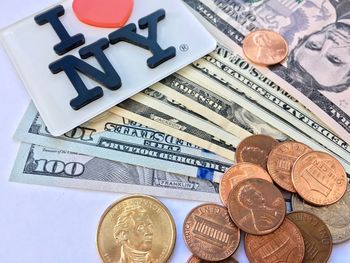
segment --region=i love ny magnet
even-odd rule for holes
[[[72,129],[149,86],[196,60],[215,49],[216,41],[193,16],[180,0],[67,0],[59,4],[8,27],[1,32],[1,39],[7,51],[51,134],[58,136]]]

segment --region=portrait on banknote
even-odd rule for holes
[[[230,115],[228,115],[229,118],[239,123],[242,127],[246,127],[253,134],[263,134],[271,136],[279,140],[283,141],[289,138],[284,134],[253,114],[249,111],[244,108],[239,106],[240,105],[232,105],[232,111]]]
[[[336,11],[335,21],[325,26],[319,30],[312,32],[300,39],[298,45],[291,50],[288,62],[288,66],[296,76],[298,80],[308,87],[322,91],[340,93],[348,90],[350,86],[350,1],[345,1],[333,0],[332,3]]]
[[[350,2],[346,0],[313,1],[309,0],[297,1],[290,1],[270,0],[247,6],[256,17],[255,23],[257,28],[268,28],[282,34],[288,42],[290,51],[288,58],[283,67],[276,67],[271,69],[283,78],[287,78],[290,83],[313,101],[318,101],[319,106],[326,111],[327,104],[322,106],[322,101],[327,101],[322,97],[324,96],[330,100],[347,113],[350,108],[347,99],[350,95]]]

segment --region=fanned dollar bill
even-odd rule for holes
[[[216,37],[222,43],[235,51],[238,55],[243,56],[241,46],[246,34],[259,28],[264,28],[276,31],[283,35],[288,42],[290,50],[288,58],[284,64],[267,68],[259,67],[259,71],[250,71],[251,77],[260,78],[262,72],[268,78],[270,83],[277,88],[281,87],[297,99],[321,119],[325,123],[337,132],[343,140],[350,144],[350,79],[349,75],[350,59],[348,55],[350,48],[350,2],[343,0],[316,1],[310,0],[299,1],[291,0],[243,1],[239,0],[183,0],[203,23]],[[336,135],[321,129],[311,121],[303,124],[321,134],[326,133],[324,140],[342,144],[342,140]],[[240,73],[251,69],[248,64],[236,58],[235,63],[242,67]],[[284,103],[290,103],[284,99]]]
[[[155,169],[208,180],[219,182],[224,171],[232,165],[232,162],[224,158],[178,138],[149,128],[115,115],[113,119],[109,119],[98,126],[103,126],[103,131],[99,131],[95,128],[96,124],[93,120],[91,125],[87,123],[59,137],[55,137],[50,134],[33,104],[31,104],[24,116],[15,134],[15,139],[25,142],[42,146],[90,155],[102,158]]]
[[[191,72],[186,76],[203,86],[222,96],[235,102],[277,128],[295,140],[303,142],[316,150],[326,150],[336,155],[343,163],[348,172],[350,170],[350,146],[343,140],[339,138],[336,134],[313,117],[311,113],[304,109],[290,98],[278,88],[273,86],[275,82],[270,82],[267,78],[255,77],[256,68],[250,65],[240,56],[221,46],[219,46],[216,51],[195,62],[193,66],[196,72]],[[243,70],[240,63],[236,63],[237,61],[244,62],[245,65]]]
[[[180,175],[143,167],[118,162],[56,149],[48,148],[31,144],[22,143],[11,174],[10,180],[15,182],[64,187],[88,189],[92,190],[109,191],[127,193],[140,193],[164,197],[193,200],[212,202],[219,202],[218,188],[217,184],[209,181]]]
[[[147,89],[142,93],[140,93],[110,109],[113,113],[135,121],[144,125],[166,133],[189,142],[215,153],[228,159],[234,161],[235,152],[235,148],[232,144],[236,146],[240,139],[233,135],[223,130],[219,127],[194,113],[189,111],[174,101],[168,101],[167,97],[159,92],[151,89]]]
[[[210,121],[216,124],[228,132],[237,136],[238,140],[232,143],[236,147],[240,142],[240,141],[248,136],[255,134],[263,134],[271,136],[281,141],[288,139],[289,137],[260,118],[238,104],[214,92],[215,89],[212,85],[210,89],[199,84],[199,80],[192,81],[188,78],[196,79],[196,76],[199,76],[195,69],[191,67],[187,67],[177,73],[171,75],[151,87],[158,92],[167,96],[168,100],[173,100],[182,105],[196,114],[205,116]],[[216,86],[221,87],[216,84]]]
[[[160,124],[154,118],[161,115],[170,125],[172,120],[184,126],[195,123],[190,117],[196,118],[198,114],[207,117],[210,122],[200,124],[194,132],[198,134],[203,130],[208,133],[217,134],[211,130],[212,122],[236,136],[237,140],[226,140],[236,147],[240,140],[252,134],[266,134],[280,140],[285,140],[289,137],[306,144],[316,150],[327,151],[336,155],[343,163],[347,171],[350,172],[350,149],[348,145],[337,137],[333,137],[334,140],[329,140],[329,136],[337,136],[321,123],[301,105],[286,93],[279,89],[274,94],[270,94],[268,90],[264,89],[268,84],[268,79],[256,79],[256,83],[245,71],[240,72],[239,67],[230,60],[235,54],[219,45],[216,51],[195,62],[192,67],[187,67],[155,84],[148,90],[160,93],[158,95],[148,96],[144,93],[152,94],[146,91],[133,97],[129,103],[124,102],[111,110],[116,113],[169,133],[175,135],[179,133],[176,129],[167,127],[167,123]],[[166,105],[170,101],[186,106],[187,114],[183,115],[179,113],[175,106]],[[228,158],[225,151],[215,148],[215,152]],[[197,144],[193,139],[187,138],[190,142]],[[206,145],[198,144],[206,149]]]
[[[302,142],[317,150],[327,151],[337,156],[343,163],[347,171],[350,172],[350,146],[342,140],[301,105],[267,78],[262,75],[255,79],[232,62],[228,57],[235,57],[234,53],[222,46],[218,46],[216,51],[195,62],[191,67],[187,67],[161,81],[161,82],[151,87],[193,111],[204,116],[227,131],[242,139],[246,136],[247,132],[268,134],[280,140],[284,140],[289,137]],[[256,67],[250,66],[252,73],[256,71]],[[239,57],[244,63],[248,64],[243,58]],[[271,84],[272,88],[268,89]]]
[[[267,77],[254,79],[244,72],[240,72],[238,66],[225,58],[234,57],[234,53],[219,45],[217,50],[178,72],[169,76],[150,88],[160,94],[158,100],[162,100],[162,96],[167,98],[167,101],[173,101],[185,107],[188,112],[187,116],[182,116],[176,112],[171,112],[168,108],[165,113],[182,122],[189,121],[189,114],[199,114],[236,136],[239,140],[227,140],[235,147],[239,141],[252,134],[264,134],[269,135],[281,141],[291,138],[304,143],[316,150],[328,151],[341,159],[348,172],[350,171],[350,147],[326,127],[301,105],[281,89],[277,87],[274,95],[264,88],[269,84],[274,85]],[[150,124],[152,116],[142,110],[142,106],[137,106],[132,109],[126,104],[121,107],[129,112],[124,115],[136,119],[135,115],[142,115],[146,118],[144,123]],[[160,108],[165,112],[165,108],[158,102],[140,94],[134,97],[138,102],[156,110]],[[207,124],[205,131],[210,132],[210,128]],[[252,71],[256,70],[253,66]],[[284,99],[288,99],[288,103]]]

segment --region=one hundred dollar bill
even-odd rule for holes
[[[20,183],[72,188],[133,194],[144,194],[170,198],[220,203],[218,184],[210,181],[167,172],[99,158],[57,149],[49,148],[32,144],[21,143],[10,177],[10,181]],[[288,211],[290,211],[290,193],[283,192]]]
[[[239,72],[249,72],[252,78],[258,79],[260,78],[271,85],[270,96],[281,87],[308,108],[337,133],[345,142],[350,143],[350,59],[348,55],[350,50],[350,2],[345,0],[316,1],[312,0],[277,0],[255,1],[227,0],[183,0],[203,23],[216,37],[224,45],[234,50],[236,54],[243,56],[241,48],[246,34],[259,28],[264,28],[276,31],[283,35],[288,43],[290,51],[285,63],[267,68],[260,67],[254,71],[246,62],[240,61],[236,55],[234,62],[242,67]],[[335,134],[329,135],[329,131],[325,131],[325,141],[343,141]],[[312,121],[299,126],[307,126],[321,134],[319,127]],[[289,104],[285,97],[282,102]],[[271,104],[278,103],[272,100]],[[268,79],[263,79],[264,74]]]
[[[113,119],[102,119],[102,123],[98,124],[100,128],[96,128],[96,123],[92,120],[92,124],[86,123],[59,137],[52,136],[48,131],[36,108],[31,104],[24,116],[15,134],[15,139],[25,142],[42,146],[90,155],[102,158],[179,174],[219,182],[221,177],[225,170],[231,166],[233,162],[224,158],[183,140],[177,138],[168,134],[163,133],[115,115]]]
[[[25,183],[54,186],[104,191],[108,191],[126,193],[139,193],[164,197],[212,202],[219,202],[218,187],[217,183],[167,172],[157,170],[99,158],[75,153],[63,150],[48,148],[32,144],[22,143],[17,156],[10,178],[11,181]]]
[[[166,96],[148,87],[144,92],[140,93],[110,109],[110,112],[124,117],[128,119],[133,120],[146,126],[172,135],[215,153],[228,159],[234,162],[235,150],[233,143],[236,147],[240,139],[200,116],[188,110],[173,100],[168,100]]]

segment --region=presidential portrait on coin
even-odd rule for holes
[[[247,209],[250,212],[239,220],[240,225],[246,225],[248,229],[252,225],[257,232],[263,231],[274,228],[276,225],[276,207],[280,206],[281,200],[277,199],[269,206],[266,201],[263,194],[256,188],[252,185],[248,184],[240,189],[239,188],[238,199],[241,205]]]
[[[336,229],[341,229],[350,226],[350,201],[348,197],[349,195],[349,191],[348,191],[345,196],[336,203],[332,205],[328,206],[318,207],[314,207],[310,205],[305,202],[302,203],[306,210],[311,212],[318,216],[326,222],[329,226],[330,227]]]
[[[271,47],[273,44],[272,40],[267,36],[264,34],[257,34],[252,37],[253,42],[257,49],[256,52],[256,57],[257,61],[267,61],[265,62],[270,63],[274,64],[273,58],[275,55]]]
[[[292,78],[310,88],[333,93],[340,93],[348,90],[350,86],[350,1],[329,0],[334,7],[336,14],[336,21],[325,26],[321,29],[304,36],[292,50],[288,60],[288,67],[292,72]]]
[[[344,198],[343,198],[338,201],[338,202],[334,204],[334,208],[326,210],[328,209],[324,207],[322,207],[322,212],[326,215],[322,217],[327,219],[327,223],[328,221],[329,225],[335,228],[340,229],[347,227],[350,225],[350,204],[348,199]]]
[[[147,214],[145,209],[142,206],[137,205],[133,206],[127,206],[120,214],[116,215],[116,223],[113,229],[113,234],[115,241],[116,245],[119,249],[118,254],[121,256],[117,262],[122,263],[132,263],[136,262],[149,263],[154,262],[150,254],[152,248],[153,234],[153,224],[150,218]]]

